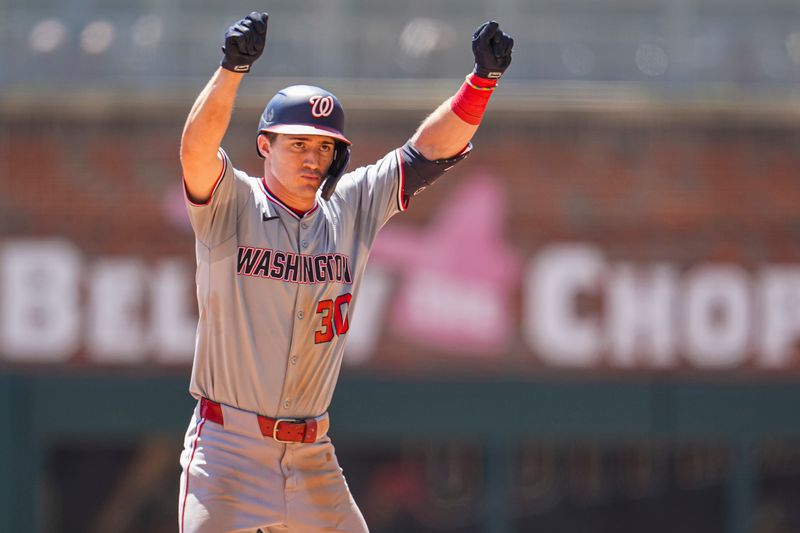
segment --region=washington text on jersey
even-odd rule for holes
[[[350,266],[350,257],[344,254],[329,254],[309,255],[277,250],[244,246],[238,246],[237,274],[241,275],[279,280],[295,283],[308,284],[336,282],[347,284],[352,284],[352,276]]]

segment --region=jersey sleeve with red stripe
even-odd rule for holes
[[[377,232],[393,215],[406,209],[408,202],[403,197],[403,184],[404,172],[400,149],[395,149],[373,164],[358,168],[344,175],[339,182],[331,199],[331,207],[340,213],[342,227],[353,227],[364,244],[371,246]]]
[[[237,219],[242,210],[243,206],[251,192],[251,188],[247,182],[251,179],[247,175],[235,169],[226,153],[220,148],[222,163],[220,172],[209,199],[203,203],[196,203],[191,200],[184,185],[184,196],[190,221],[198,241],[209,247],[214,246],[229,238],[235,233]]]

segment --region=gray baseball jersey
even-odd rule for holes
[[[263,178],[253,178],[234,168],[228,156],[220,149],[224,165],[209,201],[202,205],[187,200],[189,214],[196,238],[197,271],[196,276],[199,317],[190,391],[193,395],[268,416],[299,418],[317,416],[327,411],[338,377],[347,333],[369,252],[378,230],[396,213],[404,209],[402,154],[395,149],[374,164],[344,174],[329,202],[318,198],[314,207],[301,218],[269,191]]]

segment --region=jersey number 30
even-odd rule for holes
[[[317,306],[316,313],[321,315],[321,328],[315,332],[315,344],[327,343],[332,340],[335,335],[344,335],[349,329],[349,320],[348,316],[349,308],[352,296],[349,292],[336,298],[335,301],[330,299],[320,301]]]

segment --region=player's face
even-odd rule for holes
[[[265,158],[265,177],[270,188],[278,197],[292,207],[300,209],[309,209],[313,206],[316,193],[333,159],[335,143],[331,136],[278,134],[271,143],[265,135],[259,136],[259,143]]]

